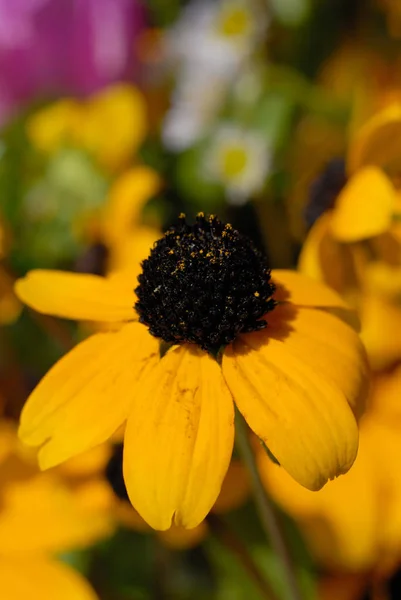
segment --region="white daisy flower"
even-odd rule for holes
[[[221,184],[226,188],[228,202],[237,205],[245,204],[253,194],[259,192],[262,188],[271,168],[272,158],[268,141],[257,132],[243,128],[234,124],[224,124],[217,130],[212,139],[204,163],[204,176]]]
[[[162,135],[166,146],[175,151],[185,150],[207,133],[207,129],[214,120],[225,100],[229,90],[237,78],[240,71],[248,64],[250,56],[258,42],[263,39],[267,23],[266,13],[256,9],[256,0],[195,0],[184,9],[181,18],[165,37],[165,53],[177,70],[177,83],[172,99],[172,105],[165,118]]]

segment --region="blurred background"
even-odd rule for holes
[[[275,503],[305,600],[401,600],[401,138],[401,0],[4,0],[0,0],[0,537],[6,541],[0,552],[0,588],[3,562],[16,553],[28,575],[41,557],[44,584],[52,579],[54,564],[63,569],[66,585],[77,585],[77,593],[66,598],[112,600],[255,600],[273,598],[263,579],[271,580],[277,598],[288,598],[286,587],[278,578],[276,559],[260,528],[244,467],[234,458],[217,504],[205,522],[194,531],[172,530],[163,534],[153,534],[127,502],[122,476],[120,439],[41,475],[33,455],[17,443],[16,428],[20,411],[31,390],[52,364],[79,340],[93,331],[93,325],[63,321],[23,308],[13,292],[14,280],[34,268],[52,268],[103,275],[128,264],[140,265],[154,242],[182,211],[191,222],[199,211],[216,214],[246,234],[265,252],[272,268],[296,268],[336,289],[358,312],[372,370],[372,393],[361,427],[361,453],[350,473],[315,493],[298,488],[261,451],[260,468],[265,484]],[[4,571],[5,598],[10,598],[15,581]],[[40,599],[56,597],[44,587]]]

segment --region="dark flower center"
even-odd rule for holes
[[[270,272],[265,257],[258,251],[250,240],[212,215],[206,218],[203,213],[198,213],[194,226],[188,225],[184,215],[180,215],[178,224],[167,231],[163,238],[157,241],[148,257],[142,264],[143,269],[136,292],[138,300],[135,306],[141,323],[148,325],[151,334],[169,343],[194,343],[214,355],[220,347],[233,341],[238,334],[255,331],[266,327],[267,323],[262,317],[276,305],[272,298],[275,288],[270,279]]]

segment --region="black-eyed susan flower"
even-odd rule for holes
[[[331,290],[292,271],[269,272],[265,259],[250,240],[216,218],[199,214],[193,227],[187,224],[184,215],[153,247],[136,282],[125,274],[103,277],[37,270],[31,272],[15,286],[20,298],[38,311],[63,317],[120,323],[118,331],[96,334],[77,345],[50,370],[30,396],[21,416],[20,437],[26,444],[39,447],[39,464],[46,469],[110,438],[117,428],[126,422],[123,470],[128,493],[135,510],[155,529],[166,530],[174,523],[191,529],[200,523],[214,504],[230,462],[234,439],[234,401],[249,425],[296,481],[314,491],[331,479],[348,470],[356,457],[358,442],[357,419],[366,393],[366,370],[364,352],[357,334],[336,315],[347,310],[342,300]]]

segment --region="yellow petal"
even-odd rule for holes
[[[376,296],[381,296],[396,303],[401,299],[401,269],[399,264],[395,266],[383,260],[370,261],[364,272],[364,292],[378,295]]]
[[[41,270],[32,270],[23,278],[16,281],[15,288],[16,294],[26,304],[39,312],[70,319],[117,322],[136,318],[136,314],[133,308],[135,301],[134,289],[137,282],[122,282],[120,278],[106,278],[93,275],[69,273],[61,271]]]
[[[277,270],[272,270],[272,280],[275,284],[277,289],[273,297],[279,301],[288,301],[299,306],[312,307],[329,307],[345,309],[349,308],[343,299],[334,290],[304,274],[290,270]]]
[[[67,354],[50,370],[31,394],[22,412],[19,435],[24,443],[33,446],[42,446],[39,451],[39,461],[42,468],[48,468],[89,449],[107,440],[126,419],[135,396],[132,391],[137,379],[146,369],[150,369],[159,359],[159,342],[149,334],[146,328],[138,323],[129,323],[116,333],[102,333],[94,335],[79,344]]]
[[[361,315],[362,327],[361,336],[369,357],[370,364],[374,370],[381,370],[392,366],[401,360],[401,338],[396,332],[400,331],[401,325],[401,310],[400,306],[384,297],[372,293],[368,293],[363,295],[361,303]]]
[[[166,530],[174,523],[187,528],[196,527],[205,517],[217,499],[232,453],[234,430],[233,424],[234,414],[232,399],[223,379],[220,367],[208,354],[190,346],[180,346],[169,351],[148,378],[139,382],[134,391],[136,399],[127,424],[124,448],[124,475],[128,492],[133,505],[145,520],[155,529]]]
[[[80,490],[74,492],[65,487],[57,478],[48,474],[40,474],[28,480],[4,486],[2,508],[0,515],[0,534],[2,542],[0,552],[10,556],[35,556],[39,553],[61,552],[87,546],[111,534],[113,530],[111,516],[108,506],[87,503],[85,499],[86,489],[82,502],[80,496]]]
[[[401,104],[395,103],[376,114],[363,125],[356,134],[351,141],[347,163],[349,173],[353,173],[367,165],[375,165],[398,173],[401,165],[400,159],[401,155]]]
[[[103,472],[110,458],[112,450],[111,444],[105,443],[76,456],[67,461],[58,467],[60,473],[71,480],[79,480],[82,478],[87,478]]]
[[[340,193],[333,210],[331,227],[333,236],[340,242],[354,242],[376,236],[386,231],[390,226],[396,199],[395,190],[384,172],[375,167],[365,167],[357,172],[349,181]]]
[[[8,600],[46,600],[50,599],[65,600],[97,600],[97,596],[84,578],[67,565],[46,558],[33,558],[17,560],[0,557],[0,570],[1,592],[3,597]]]
[[[372,392],[370,398],[370,412],[374,414],[375,418],[389,424],[392,424],[397,427],[401,427],[401,405],[400,401],[401,379],[401,365],[391,370],[376,373],[373,379]]]
[[[301,273],[314,279],[325,283],[342,295],[345,295],[350,287],[354,284],[353,264],[349,246],[339,243],[333,236],[331,230],[332,210],[321,216],[314,224],[310,230],[303,244],[299,258],[298,267]]]
[[[320,564],[330,568],[350,571],[368,569],[374,564],[377,558],[378,529],[380,514],[378,480],[372,468],[371,456],[362,436],[358,456],[352,469],[344,476],[328,484],[319,492],[312,492],[297,485],[284,470],[276,465],[262,451],[258,455],[259,471],[267,489],[277,503],[296,520],[316,561]]]
[[[291,315],[276,314],[277,324],[272,319],[267,330],[239,337],[231,346],[227,347],[223,357],[223,373],[237,405],[251,428],[266,444],[281,464],[295,480],[311,490],[318,490],[329,480],[347,471],[351,466],[356,456],[358,443],[358,430],[350,404],[356,411],[363,399],[361,389],[364,383],[364,358],[354,332],[335,317],[324,312],[307,309],[298,309]],[[290,305],[285,305],[272,312],[290,310]],[[310,336],[305,327],[309,321],[311,329]],[[300,332],[296,327],[300,320]]]
[[[146,104],[140,91],[132,85],[122,83],[113,85],[92,96],[83,108],[82,118],[75,130],[75,140],[77,144],[82,146],[98,160],[100,164],[106,168],[115,169],[125,165],[145,138],[147,126]]]
[[[350,327],[335,316],[322,311],[303,309],[298,309],[294,316],[294,321],[287,324],[293,329],[283,341],[292,353],[297,355],[301,359],[306,359],[318,372],[322,376],[332,383],[344,396],[358,419],[363,414],[370,387],[370,370],[368,364],[366,352],[359,335]],[[270,320],[271,329],[277,328],[277,339],[280,335],[279,311],[285,312],[285,307],[277,309],[276,321]],[[289,313],[292,308],[288,307]]]
[[[75,100],[69,99],[65,99],[54,103],[36,112],[28,121],[27,132],[32,144],[41,151],[49,153],[55,152],[61,145],[71,143],[77,120],[80,120],[81,106]]]
[[[142,272],[142,268],[141,264],[149,255],[154,244],[161,236],[160,231],[154,228],[140,227],[129,234],[121,238],[110,247],[109,259],[108,264],[110,270],[120,272],[128,280],[132,282],[137,282],[138,275]]]
[[[161,185],[161,180],[157,173],[148,167],[144,166],[137,166],[128,170],[118,178],[111,188],[107,202],[104,209],[104,214],[103,233],[107,244],[112,245],[118,242],[139,225],[141,213],[145,204],[151,197],[157,193]]]

